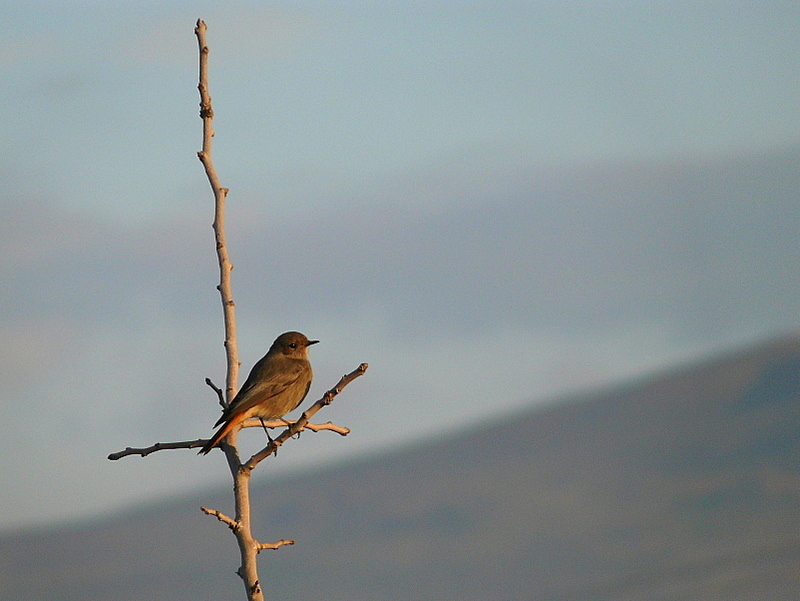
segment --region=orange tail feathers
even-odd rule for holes
[[[212,437],[202,448],[198,453],[204,455],[209,453],[232,429],[243,421],[244,417],[244,413],[240,413],[233,416],[226,422],[222,425]]]

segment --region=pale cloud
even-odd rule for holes
[[[29,36],[24,33],[11,31],[4,31],[4,42],[0,51],[0,70],[7,72],[25,67],[32,61],[52,56],[57,48],[57,43],[49,36],[40,32]]]
[[[2,322],[0,326],[0,340],[2,340],[2,352],[0,352],[0,381],[2,381],[6,398],[31,401],[30,392],[38,380],[49,377],[46,366],[57,365],[68,359],[75,349],[75,342],[81,338],[81,331],[79,325],[54,315]]]

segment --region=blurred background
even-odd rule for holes
[[[196,154],[202,141],[198,115],[196,19],[207,21],[215,133],[214,160],[228,197],[227,226],[237,310],[242,379],[279,333],[294,328],[322,341],[310,351],[316,375],[309,402],[364,360],[371,368],[318,417],[353,428],[346,440],[330,433],[306,434],[262,474],[261,480],[405,447],[437,433],[490,424],[517,411],[800,327],[800,171],[800,62],[797,2],[238,2],[6,2],[2,6],[0,165],[2,185],[0,321],[0,432],[6,449],[0,460],[1,531],[86,521],[229,481],[222,455],[175,451],[110,463],[105,456],[126,447],[209,436],[219,413],[216,399],[203,378],[224,382],[221,310],[212,231],[213,197]],[[252,430],[239,437],[246,448],[258,449],[264,434]]]

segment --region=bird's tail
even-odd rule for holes
[[[233,416],[221,426],[208,442],[204,445],[198,453],[204,455],[209,453],[233,428],[241,422],[243,418],[243,414],[238,414]]]

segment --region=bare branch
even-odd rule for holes
[[[144,457],[154,452],[162,450],[181,449],[187,449],[196,448],[204,445],[209,439],[196,439],[198,440],[170,442],[165,443],[157,442],[149,447],[139,448],[128,447],[125,449],[108,455],[108,460],[117,460],[124,457],[132,455],[139,455]]]
[[[328,420],[328,422],[319,424],[309,422],[304,425],[302,429],[307,429],[314,432],[325,431],[331,431],[339,434],[345,436],[350,433],[350,429],[346,427],[337,425]],[[280,419],[282,420],[264,420],[263,425],[269,428],[279,428],[294,425],[296,421]],[[252,418],[242,422],[241,428],[262,427],[262,422],[257,418]]]
[[[148,447],[135,448],[133,447],[128,447],[123,450],[107,455],[109,460],[117,460],[127,456],[136,455],[144,457],[154,452],[163,450],[188,449],[202,447],[209,439],[195,439],[197,440],[166,442],[158,442]],[[330,431],[345,436],[350,433],[350,429],[345,427],[336,425],[329,421],[321,424],[307,423],[303,426],[302,430],[309,430],[313,432]],[[265,426],[272,428],[277,428],[286,426],[286,422],[282,420],[265,420]],[[261,427],[261,422],[254,418],[243,422],[242,427]],[[287,422],[292,425],[297,422]]]
[[[258,553],[262,550],[275,550],[285,545],[291,545],[296,544],[294,540],[282,539],[274,543],[258,543],[257,548]]]
[[[329,405],[345,386],[366,372],[369,364],[363,363],[352,372],[343,376],[337,384],[326,392],[321,398],[305,411],[297,421],[293,423],[283,432],[260,451],[252,456],[247,462],[241,465],[240,471],[249,473],[265,458],[276,453],[278,448],[287,440],[304,429],[311,417],[323,407]]]
[[[224,342],[227,360],[226,399],[229,403],[235,395],[237,386],[239,365],[236,338],[235,307],[232,295],[230,273],[233,268],[228,255],[224,225],[225,205],[228,189],[222,186],[219,179],[212,160],[213,120],[213,110],[208,85],[208,59],[209,49],[206,43],[206,24],[199,18],[195,28],[199,50],[199,79],[198,88],[200,95],[200,116],[203,121],[203,136],[202,149],[197,155],[203,165],[215,198],[215,216],[213,224],[215,235],[220,277],[219,290],[223,307],[225,334]]]
[[[331,431],[339,434],[345,436],[350,433],[350,429],[346,427],[336,425],[330,421],[321,424],[317,424],[309,422],[303,427],[314,432],[324,431]]]
[[[240,524],[235,520],[229,517],[218,510],[204,507],[200,507],[201,511],[209,515],[216,517],[220,521],[226,524],[232,531],[236,532],[240,528]]]
[[[224,397],[223,391],[212,382],[210,378],[206,378],[205,383],[214,390],[218,397],[219,404],[224,411],[227,407],[227,403]]]

